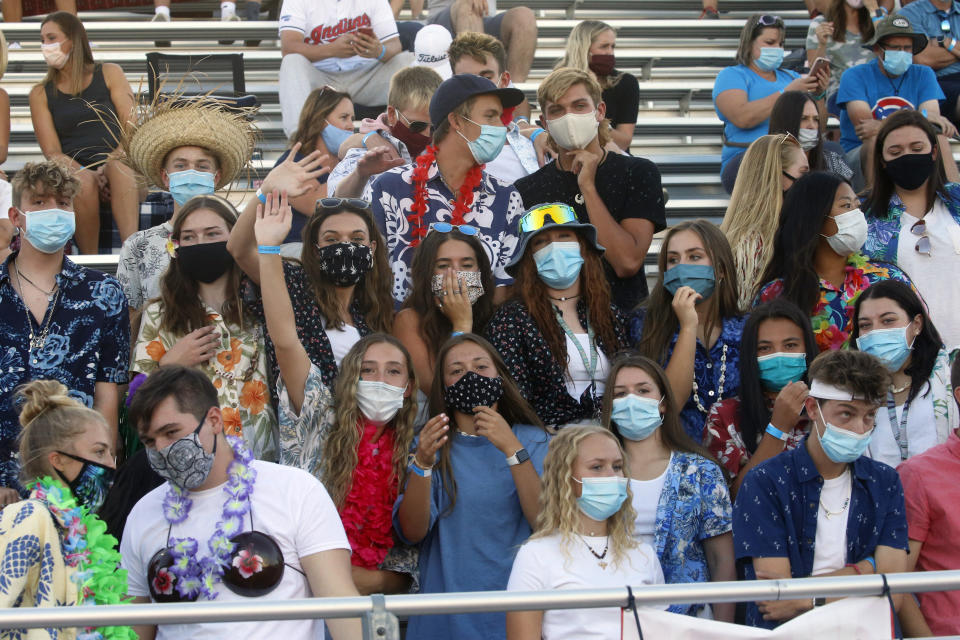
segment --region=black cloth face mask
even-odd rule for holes
[[[916,154],[906,154],[885,162],[884,170],[888,177],[900,188],[911,191],[919,188],[929,179],[935,169],[937,160],[933,157],[932,153],[920,153]]]
[[[208,284],[214,282],[230,269],[234,263],[234,259],[227,249],[227,242],[220,242],[181,246],[177,250],[177,260],[180,269],[184,276]]]
[[[330,281],[336,286],[344,287],[358,284],[373,265],[373,254],[369,246],[353,242],[343,242],[316,247],[319,258],[319,268]]]
[[[493,378],[482,376],[470,370],[452,385],[445,387],[444,392],[444,398],[447,405],[467,414],[473,414],[475,407],[483,406],[492,407],[503,395],[502,377],[498,376]]]

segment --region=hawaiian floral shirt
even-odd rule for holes
[[[694,365],[694,376],[698,389],[697,394],[705,411],[699,409],[692,392],[679,415],[685,431],[697,444],[702,441],[704,424],[711,407],[715,403],[726,398],[735,396],[739,393],[740,383],[740,371],[739,364],[741,336],[747,316],[733,316],[722,319],[720,336],[708,351],[701,342],[697,340]],[[629,338],[633,344],[638,344],[642,335],[645,311],[640,308],[629,320]],[[669,342],[666,360],[660,363],[664,368],[671,358],[678,336],[676,332]],[[720,381],[723,377],[722,389]]]
[[[733,397],[714,404],[711,409],[704,428],[703,443],[710,453],[717,459],[731,481],[738,476],[749,460],[751,455],[742,436],[740,428],[740,408],[741,402],[739,397]],[[801,444],[805,438],[809,428],[809,420],[804,412],[787,436],[785,450],[792,450]],[[756,444],[760,442],[767,425],[761,425]],[[772,410],[774,401],[768,401],[768,409]]]
[[[562,366],[556,361],[538,327],[522,302],[514,300],[501,305],[487,324],[484,334],[497,350],[520,389],[521,395],[529,401],[543,423],[549,425],[560,425],[598,417],[600,409],[599,402],[594,400],[589,389],[579,398],[574,398],[568,393],[566,383],[566,365]],[[622,348],[627,346],[623,317],[617,307],[610,305],[618,344],[607,345],[597,338],[597,347],[610,359]],[[587,325],[586,305],[581,300],[577,308],[580,321],[583,326]]]
[[[888,279],[899,280],[913,287],[909,277],[900,269],[892,264],[870,262],[862,253],[854,253],[848,257],[843,286],[840,290],[826,280],[820,279],[820,295],[811,313],[811,322],[820,351],[841,349],[847,342],[852,326],[855,304],[861,292],[876,282]],[[778,298],[783,292],[783,279],[778,279],[763,285],[754,301],[754,306]]]
[[[738,560],[750,560],[754,557],[787,557],[791,567],[791,578],[810,577],[813,567],[818,509],[823,480],[804,444],[791,451],[786,451],[758,465],[749,471],[739,491],[734,507],[734,535],[735,555]],[[896,471],[889,466],[862,456],[852,463],[852,490],[847,523],[847,563],[856,563],[873,554],[879,545],[908,550],[908,530],[902,485]],[[754,602],[748,602],[746,623],[752,626],[773,628],[777,623],[763,620]],[[746,579],[756,579],[751,561],[745,564]]]
[[[335,424],[334,399],[330,388],[324,383],[322,371],[312,363],[305,382],[304,397],[300,412],[296,413],[291,405],[288,392],[281,377],[277,381],[278,412],[280,428],[280,464],[296,467],[306,471],[322,481],[321,470],[324,444]],[[415,546],[407,545],[395,537],[393,545],[379,568],[408,574],[412,577],[411,593],[419,590],[419,552]]]
[[[31,352],[28,316],[34,334],[40,336],[43,328],[27,310],[12,284],[8,269],[16,254],[12,254],[0,268],[0,486],[19,488],[17,478],[20,468],[17,439],[20,433],[14,390],[21,384],[38,379],[54,379],[65,385],[73,396],[89,408],[93,406],[96,382],[124,384],[128,381],[130,330],[127,301],[117,280],[100,272],[82,267],[66,258],[56,280],[60,293],[44,318],[44,327],[49,321],[49,331],[42,348]]]
[[[330,341],[326,333],[324,317],[317,304],[313,288],[302,266],[298,261],[284,259],[283,266],[285,280],[294,312],[298,336],[312,363],[320,369],[324,384],[332,388],[339,371]],[[266,322],[259,290],[249,282],[245,286],[245,299],[250,308],[264,326]],[[267,380],[275,380],[280,376],[274,344],[267,333],[266,338],[266,347],[270,376]],[[354,302],[350,310],[354,326],[362,338],[372,332],[366,322],[363,314]]]
[[[675,451],[672,455],[667,474],[657,507],[654,543],[667,584],[673,584],[711,581],[704,545],[704,540],[730,532],[732,528],[732,506],[727,484],[719,467],[714,463],[699,455]],[[703,604],[670,605],[669,612],[696,615],[703,608]]]
[[[350,148],[345,156],[332,170],[327,180],[328,195],[332,197],[337,195],[336,188],[342,180],[348,177],[355,169],[359,161],[369,150],[364,147]],[[379,128],[375,132],[394,147],[405,165],[411,164],[413,160],[405,143],[391,135],[388,128]],[[364,186],[365,190],[376,176],[372,176]]]
[[[198,366],[211,380],[218,392],[218,399],[223,414],[225,435],[242,437],[255,458],[272,462],[277,460],[277,418],[270,400],[270,386],[267,379],[267,363],[262,325],[249,321],[244,323],[244,327],[226,323],[220,314],[206,305],[207,323],[215,327],[221,338],[214,358]],[[131,370],[148,374],[160,366],[160,359],[183,337],[161,328],[163,304],[158,300],[149,304],[143,312],[139,334],[135,348]]]
[[[413,173],[415,164],[394,168],[378,176],[364,191],[364,199],[370,201],[373,214],[387,242],[394,279],[392,294],[397,307],[405,300],[412,287],[411,267],[415,248],[410,246],[410,223],[407,218],[413,204]],[[523,212],[523,205],[520,195],[512,185],[507,185],[484,172],[470,211],[464,215],[464,222],[478,229],[478,237],[486,248],[497,284],[508,285],[513,281],[504,269],[518,243],[517,223]],[[426,187],[428,194],[428,208],[423,220],[424,227],[439,221],[450,221],[456,196],[445,184],[434,161],[429,169]]]
[[[905,207],[898,195],[894,193],[891,197],[887,212],[865,211],[868,223],[868,234],[862,252],[872,260],[896,264],[898,255],[898,246],[901,227],[900,217],[905,211]],[[960,225],[960,183],[946,183],[943,191],[936,194],[944,203],[952,218]]]
[[[121,249],[117,271],[117,276],[131,309],[140,309],[150,300],[160,296],[160,283],[170,264],[170,256],[166,245],[173,231],[173,226],[169,221],[164,223],[135,233],[124,242]]]

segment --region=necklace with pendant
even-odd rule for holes
[[[22,280],[21,282],[22,275],[17,269],[14,262],[14,271],[20,284],[20,289],[19,293],[24,306],[26,319],[29,333],[30,348],[30,352],[38,351],[44,347],[50,327],[60,295],[60,291],[57,286],[52,293],[52,305],[47,313],[46,320],[41,329],[39,335],[35,335],[28,305],[23,293]]]
[[[584,543],[593,556],[598,560],[598,564],[602,570],[604,569],[609,565],[605,560],[609,547],[609,537],[607,537],[602,553],[597,553],[586,540],[585,538],[581,537]]]

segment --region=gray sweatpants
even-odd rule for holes
[[[347,91],[355,103],[367,106],[386,106],[390,80],[395,73],[410,65],[414,55],[410,52],[400,52],[385,63],[377,62],[364,69],[342,72],[329,72],[317,70],[307,58],[299,54],[286,54],[282,59],[279,76],[279,95],[284,133],[289,137],[296,129],[302,107],[312,90],[328,85],[340,91]]]

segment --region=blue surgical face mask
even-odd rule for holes
[[[912,63],[913,58],[913,54],[910,52],[891,50],[884,51],[883,66],[888,73],[894,76],[899,76],[903,74],[908,70]]]
[[[333,125],[327,123],[324,127],[321,134],[322,139],[330,154],[334,156],[338,155],[341,144],[354,134],[352,130],[345,130]]]
[[[74,212],[56,208],[38,211],[24,212],[26,220],[26,238],[32,246],[42,253],[52,254],[62,249],[74,234],[76,228]]]
[[[664,274],[664,287],[673,295],[682,286],[688,286],[701,295],[704,300],[710,297],[715,289],[715,273],[713,267],[708,265],[678,264],[667,270]]]
[[[604,521],[614,514],[618,512],[627,497],[627,478],[616,476],[608,477],[586,477],[581,480],[573,479],[582,484],[582,495],[577,498],[578,507],[586,516],[595,521]]]
[[[584,261],[582,257],[579,242],[573,241],[571,242],[553,242],[535,252],[533,256],[540,279],[550,288],[560,290],[565,289],[573,285],[579,276]]]
[[[912,350],[912,343],[907,342],[907,332],[909,324],[903,327],[873,330],[857,338],[857,347],[862,351],[878,357],[883,363],[887,369],[894,372],[899,371],[910,355]]]
[[[789,383],[801,380],[807,369],[806,353],[790,353],[778,352],[757,358],[759,378],[762,385],[767,391],[779,391]]]
[[[470,150],[477,164],[485,164],[495,159],[500,153],[506,141],[507,133],[507,127],[491,125],[482,125],[473,121],[468,118],[464,119],[480,127],[481,131],[477,139],[471,141],[461,132],[457,132],[467,143]]]
[[[771,71],[780,67],[784,57],[784,49],[781,47],[762,47],[760,56],[754,62],[760,70]]]
[[[182,207],[191,197],[214,194],[215,189],[215,178],[214,173],[194,170],[185,170],[168,174],[169,182],[169,190],[176,204]]]
[[[874,430],[872,429],[867,433],[859,434],[838,427],[827,422],[817,399],[817,406],[824,424],[824,432],[821,436],[819,428],[815,423],[814,425],[821,447],[828,458],[837,463],[850,463],[862,456],[869,446]]]
[[[660,412],[660,400],[630,394],[623,397],[614,399],[612,405],[611,419],[616,425],[620,435],[629,440],[638,441],[644,440],[651,436],[661,425],[663,421],[663,417]]]

